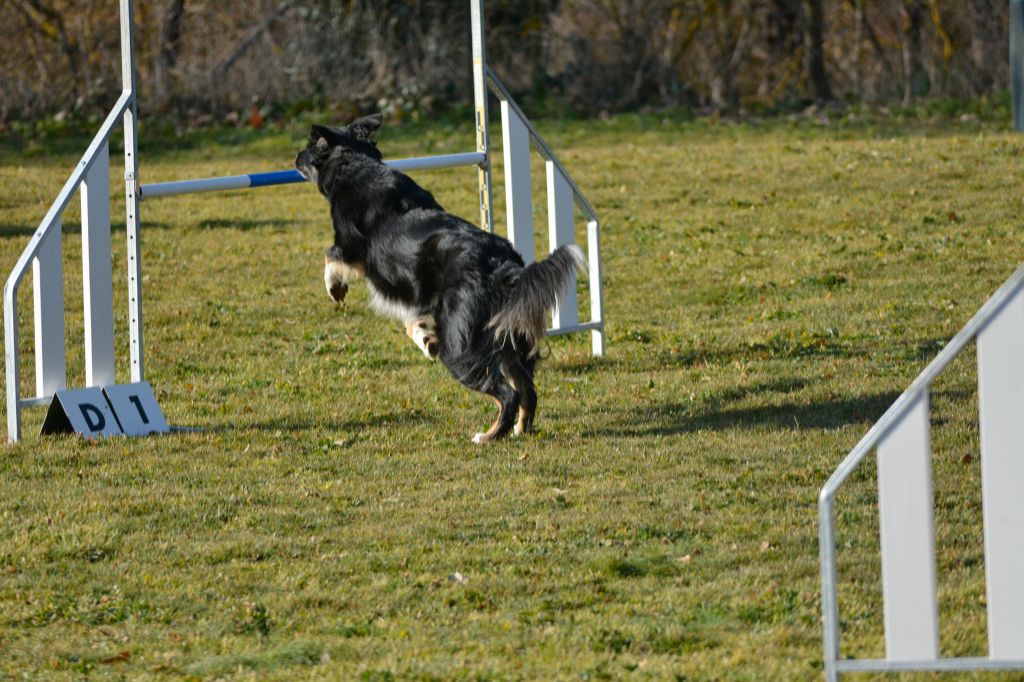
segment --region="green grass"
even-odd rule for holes
[[[326,202],[307,186],[157,200],[142,204],[147,374],[171,423],[203,428],[201,433],[95,443],[35,436],[42,410],[27,411],[25,441],[0,450],[0,675],[6,679],[578,679],[797,680],[821,675],[816,500],[822,482],[871,424],[1021,260],[1022,139],[999,125],[975,120],[843,121],[826,128],[799,121],[741,125],[628,115],[606,121],[540,124],[602,216],[609,356],[593,360],[586,336],[555,338],[539,373],[538,434],[481,448],[468,439],[491,419],[491,402],[468,392],[420,355],[399,324],[373,316],[358,285],[344,310],[334,310],[322,288],[322,254],[330,239]],[[974,359],[968,352],[935,384],[934,436],[942,649],[947,656],[986,654]],[[839,496],[844,654],[883,655],[873,464],[868,463]],[[287,168],[304,135],[291,129],[255,135],[220,131],[143,151],[143,182]],[[8,272],[77,159],[74,153],[18,144],[0,148],[0,269]],[[78,202],[64,220],[69,373],[82,382]],[[383,132],[382,147],[390,157],[467,150],[472,131],[450,125]],[[446,207],[475,219],[475,175],[468,169],[419,175]],[[31,353],[31,285],[21,295],[23,350]],[[124,281],[123,220],[115,237],[115,281]],[[125,306],[117,309],[119,358],[126,357]],[[537,223],[544,225],[543,176],[537,166]],[[30,354],[21,384],[32,390]]]

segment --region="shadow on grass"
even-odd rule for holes
[[[0,238],[31,237],[40,225],[6,223],[0,223]],[[81,222],[69,221],[61,224],[62,234],[81,234]],[[149,228],[164,229],[170,228],[170,224],[165,222],[144,220],[142,226],[144,230]],[[111,222],[111,232],[124,232],[126,228],[125,222]]]
[[[236,424],[225,424],[209,427],[203,431],[210,432],[243,431],[247,430],[263,432],[301,433],[305,435],[318,430],[327,430],[333,433],[357,433],[364,432],[368,429],[377,429],[385,427],[399,427],[420,424],[429,424],[438,422],[436,415],[415,411],[369,415],[359,419],[351,419],[337,422],[305,419],[298,415],[276,417],[267,420]]]
[[[586,437],[633,437],[668,436],[705,431],[725,431],[739,429],[784,428],[811,429],[836,429],[847,425],[875,421],[901,394],[893,391],[811,404],[788,403],[758,407],[730,408],[721,404],[738,400],[740,395],[751,395],[750,391],[737,390],[712,401],[712,405],[696,414],[692,403],[674,402],[632,408],[629,413],[607,427],[583,432]],[[802,385],[802,380],[795,380],[793,386]]]
[[[196,226],[200,229],[222,229],[251,230],[263,228],[285,228],[295,226],[295,222],[282,219],[262,219],[258,220],[244,219],[218,218],[216,219],[208,219],[200,221]]]
[[[295,225],[294,221],[279,219],[241,219],[220,218],[202,220],[195,225],[196,229],[204,230],[225,229],[232,229],[244,231],[255,230],[266,228],[289,228]],[[38,224],[32,225],[28,224],[0,223],[0,238],[31,237],[38,228]],[[62,234],[81,234],[81,222],[69,221],[61,224]],[[170,223],[143,219],[142,229],[167,229],[171,227]],[[112,222],[111,230],[116,233],[125,231],[125,222]],[[184,223],[177,227],[188,227]]]

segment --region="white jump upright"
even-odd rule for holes
[[[546,171],[548,207],[549,242],[549,250],[553,251],[560,246],[575,243],[573,190],[571,185],[556,163],[552,161],[545,161]],[[578,306],[576,300],[576,277],[575,272],[566,284],[561,297],[562,303],[557,304],[553,314],[553,328],[573,327],[579,324]]]
[[[845,672],[1024,670],[1024,506],[1020,501],[1024,486],[1024,271],[1023,265],[983,306],[874,425],[829,478],[819,494],[819,514],[825,678],[834,682]],[[939,641],[929,408],[929,387],[947,365],[975,338],[977,342],[978,380],[988,635],[988,657],[943,658]],[[838,602],[835,494],[862,461],[877,451],[879,500],[879,518],[886,658],[882,659],[843,659]]]
[[[501,101],[504,165],[506,192],[506,213],[509,239],[527,264],[535,261],[534,229],[532,213],[533,207],[531,179],[529,133],[524,121],[511,110],[508,101]]]
[[[133,384],[144,382],[144,360],[140,226],[139,210],[142,200],[193,193],[275,186],[305,181],[295,169],[217,178],[194,179],[141,185],[139,173],[133,0],[120,0],[123,92],[44,218],[8,278],[4,291],[4,315],[8,437],[11,442],[21,439],[21,411],[23,407],[44,404],[67,387],[61,218],[76,191],[81,193],[82,214],[85,386],[110,388],[115,381],[115,342],[111,248],[109,138],[119,119],[123,121],[128,307],[129,373]],[[480,228],[493,232],[492,175],[488,109],[490,90],[499,98],[502,114],[508,224],[508,236],[527,262],[535,260],[532,192],[529,165],[532,144],[547,164],[549,249],[575,242],[574,204],[583,213],[587,227],[588,282],[591,304],[590,321],[579,321],[575,281],[567,287],[548,334],[556,335],[590,330],[594,355],[605,353],[599,221],[595,210],[487,64],[483,0],[470,0],[476,150],[462,153],[387,161],[392,167],[409,172],[474,165],[478,170]],[[29,267],[33,270],[36,396],[23,399],[20,386],[21,357],[18,336],[17,292]]]
[[[127,205],[127,236],[129,247],[129,332],[132,350],[132,381],[142,381],[141,304],[141,280],[138,258],[137,198],[134,188],[137,150],[135,74],[133,43],[133,0],[120,0],[123,91],[27,245],[5,283],[4,297],[5,358],[7,393],[8,441],[21,439],[21,410],[27,406],[46,404],[67,385],[65,348],[64,297],[61,235],[62,215],[77,191],[81,193],[85,330],[84,346],[86,383],[95,386],[114,384],[114,344],[110,214],[109,138],[122,116],[124,121]],[[21,356],[19,347],[17,293],[30,267],[33,271],[36,396],[23,399],[20,384]]]
[[[1024,660],[1024,505],[1020,502],[1024,487],[1024,403],[1021,399],[1024,375],[1024,294],[1019,293],[1004,304],[1002,308],[980,331],[977,342],[979,386],[980,431],[984,536],[990,657],[1002,660]]]
[[[36,394],[40,396],[53,395],[56,391],[65,389],[67,380],[66,370],[65,331],[61,223],[58,217],[50,232],[43,237],[37,254],[32,260],[33,276],[36,388]]]
[[[114,383],[114,346],[111,241],[109,174],[109,146],[107,142],[101,146],[86,176],[81,188],[84,315],[85,386],[102,386]]]
[[[938,632],[933,519],[929,405],[928,393],[921,392],[902,416],[881,439],[877,448],[878,469],[880,546],[882,565],[883,607],[887,658],[901,660],[930,660],[938,657]]]

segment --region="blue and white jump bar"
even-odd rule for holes
[[[297,170],[286,170],[224,177],[177,181],[142,185],[140,189],[140,196],[142,200],[154,198],[195,193],[243,189],[300,183],[307,181]],[[397,170],[405,172],[467,166],[483,166],[486,162],[486,155],[482,152],[463,153],[393,160],[384,161],[387,165]]]

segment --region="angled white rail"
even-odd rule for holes
[[[829,682],[835,682],[843,672],[1002,670],[1024,670],[1024,504],[1019,503],[1024,487],[1024,269],[1023,265],[981,308],[874,425],[828,479],[819,494],[819,521],[825,676]],[[929,410],[929,387],[943,369],[975,338],[977,342],[978,377],[989,657],[941,658],[938,639]],[[841,659],[834,510],[837,491],[862,461],[877,450],[881,557],[886,658],[882,659]]]

